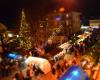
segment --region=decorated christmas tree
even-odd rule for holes
[[[26,16],[24,10],[22,10],[21,17],[21,21],[19,33],[20,41],[20,48],[28,50],[32,48],[33,39],[32,38],[32,31],[30,30],[32,30],[28,23],[26,19]]]

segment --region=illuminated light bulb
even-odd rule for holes
[[[66,9],[62,7],[58,10],[61,12],[64,12],[65,10]]]

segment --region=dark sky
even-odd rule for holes
[[[73,9],[71,10],[77,10],[82,12],[82,14],[88,18],[90,18],[92,15],[92,17],[99,16],[100,14],[100,0],[1,0],[0,3],[0,22],[2,22],[8,26],[9,27],[14,27],[16,26],[16,22],[20,21],[19,20],[19,17],[20,11],[23,7],[24,8],[32,14],[30,15],[34,17],[32,18],[37,18],[37,16],[41,16],[46,14],[52,11],[62,5],[66,6],[64,7],[69,7]]]

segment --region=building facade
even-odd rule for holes
[[[100,26],[100,20],[96,19],[97,20],[89,20],[89,25],[92,26]]]
[[[56,12],[52,13],[51,13],[44,17],[42,21],[41,19],[39,22],[39,27],[40,25],[41,29],[43,29],[44,34],[47,35],[46,37],[48,38],[49,37],[53,38],[51,37],[56,36],[66,36],[67,37],[80,31],[80,13],[79,12],[75,12],[63,13],[54,11]],[[46,31],[46,34],[45,33]]]

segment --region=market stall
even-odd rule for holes
[[[71,45],[69,42],[68,42],[61,44],[59,47],[59,48],[66,49]]]
[[[25,61],[26,64],[28,65],[32,64],[33,66],[34,64],[38,65],[38,66],[44,73],[45,74],[51,71],[51,65],[48,60],[42,58],[36,57],[30,57],[32,56],[28,57]]]
[[[84,34],[76,36],[80,39],[77,40],[78,45],[79,43],[79,42],[83,41],[92,34],[89,32],[84,32]]]

